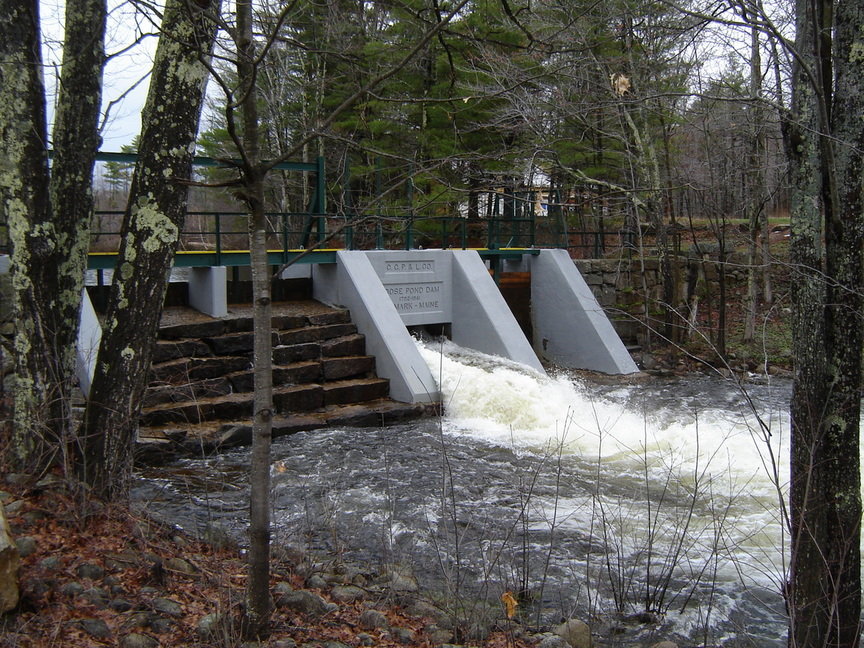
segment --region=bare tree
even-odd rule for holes
[[[79,440],[80,475],[96,494],[111,499],[126,499],[132,467],[132,449],[143,392],[147,385],[153,344],[160,319],[169,270],[185,218],[187,189],[208,71],[207,59],[215,39],[220,0],[167,0],[164,11],[160,38],[155,57],[147,103],[144,110],[137,160],[121,232],[121,242],[95,372]]]
[[[53,139],[55,156],[49,170],[45,90],[43,86],[38,0],[3,0],[0,6],[0,195],[10,231],[16,328],[15,341],[17,379],[14,394],[14,418],[12,451],[19,466],[39,474],[60,459],[65,461],[72,430],[70,398],[73,385],[80,302],[89,242],[93,168],[99,140],[97,129],[101,98],[106,10],[104,0],[68,0],[66,7],[65,39]]]
[[[790,618],[790,645],[799,648],[832,646],[854,648],[860,642],[861,594],[860,540],[862,515],[859,456],[862,320],[862,263],[864,259],[864,202],[862,198],[862,153],[864,149],[864,88],[860,74],[860,52],[864,50],[864,1],[813,3],[803,0],[796,1],[796,29],[792,111],[784,127],[793,180],[792,192],[793,346],[796,368],[791,407],[792,434],[790,500],[791,524],[791,569],[787,595]]]

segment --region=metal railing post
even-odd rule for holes
[[[222,266],[222,255],[221,232],[221,214],[215,212],[215,238],[216,260],[216,266]]]

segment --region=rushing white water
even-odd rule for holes
[[[512,444],[533,450],[554,449],[642,476],[647,462],[649,471],[659,475],[671,469],[677,474],[727,479],[730,494],[746,486],[750,495],[777,498],[777,475],[786,475],[788,425],[781,412],[761,409],[758,401],[747,400],[744,387],[737,401],[724,403],[724,408],[679,401],[675,405],[644,403],[632,410],[622,404],[622,394],[635,388],[598,393],[596,386],[585,386],[566,376],[547,377],[520,365],[467,350],[446,342],[418,343],[425,360],[439,381],[445,403],[445,416],[450,431],[476,436],[496,443]]]
[[[550,623],[571,615],[613,625],[630,614],[650,610],[658,615],[655,624],[625,624],[609,635],[622,643],[648,645],[661,638],[715,646],[733,638],[768,648],[784,646],[785,620],[780,591],[785,569],[783,502],[789,429],[783,414],[790,384],[748,385],[745,391],[732,382],[708,377],[600,385],[565,376],[547,377],[518,365],[439,342],[417,342],[445,397],[445,416],[381,428],[315,430],[279,439],[273,444],[273,537],[276,544],[296,544],[366,563],[409,565],[427,589],[450,596],[458,589],[473,600],[487,597],[496,602],[504,590],[527,591],[540,619]],[[240,449],[211,458],[192,460],[144,476],[137,496],[184,526],[220,523],[242,538],[246,527],[248,450]]]
[[[544,511],[556,506],[564,526],[590,531],[613,556],[617,572],[608,577],[648,575],[647,563],[658,562],[655,579],[669,573],[685,590],[694,579],[708,582],[724,594],[712,601],[719,610],[724,597],[729,611],[748,587],[777,592],[784,573],[784,527],[781,502],[785,496],[789,428],[776,399],[764,399],[747,389],[730,383],[722,396],[722,408],[713,404],[709,394],[639,400],[639,385],[601,390],[595,385],[584,385],[566,376],[546,377],[523,367],[462,349],[446,342],[418,342],[424,358],[438,380],[446,404],[444,430],[452,435],[465,436],[534,453],[568,459],[567,468],[594,482],[579,494],[545,496]],[[705,610],[679,618],[678,632],[697,622]],[[761,386],[761,395],[771,394],[770,387]]]

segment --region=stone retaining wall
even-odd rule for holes
[[[663,294],[662,280],[658,258],[642,259],[582,259],[574,261],[598,301],[612,320],[618,332],[627,345],[638,344],[645,310],[646,291],[649,311],[658,311]],[[719,293],[718,272],[719,264],[712,260],[703,261],[693,258],[678,258],[675,270],[677,304],[684,304],[694,288],[715,296]],[[726,263],[727,290],[731,296],[733,290],[744,289],[747,278],[747,265],[734,257]],[[701,287],[694,287],[700,263],[703,267],[705,282]]]

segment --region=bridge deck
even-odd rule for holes
[[[214,251],[178,251],[175,256],[174,267],[246,266],[250,266],[250,254],[248,250],[240,250]],[[270,265],[276,266],[292,263],[310,264],[327,263],[335,263],[338,249],[318,249],[314,250],[298,249],[276,249],[268,251],[268,261]],[[517,258],[524,254],[537,255],[541,251],[536,248],[519,248],[511,247],[498,249],[482,248],[464,248],[477,251],[483,259],[499,258]],[[116,263],[117,252],[93,252],[89,254],[88,269],[95,270],[113,269]]]

